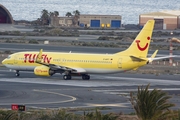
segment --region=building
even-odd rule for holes
[[[91,15],[85,14],[83,15],[84,14],[80,15],[79,22],[79,26],[81,27],[85,27],[98,28],[102,27],[103,28],[120,28],[121,26],[121,18],[123,18],[119,15]]]
[[[76,25],[82,27],[100,28],[120,28],[121,26],[121,16],[119,15],[80,15],[79,18],[75,18],[74,16],[70,17],[51,17],[50,24],[52,26],[69,26]]]
[[[12,15],[10,13],[4,6],[0,4],[0,24],[13,24],[14,23],[13,20]]]
[[[73,24],[73,17],[51,17],[50,24],[52,26],[72,26]]]
[[[176,29],[180,29],[180,10],[168,10],[170,11],[165,11],[157,12],[147,13],[139,15],[139,25],[142,27],[148,20],[153,19],[155,20],[155,27],[153,28],[161,30],[163,29],[172,30]]]

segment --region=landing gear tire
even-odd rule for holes
[[[90,76],[88,75],[82,75],[82,79],[85,80],[89,80],[90,78]]]
[[[71,75],[64,75],[63,78],[65,80],[71,80]]]
[[[20,76],[19,71],[16,71],[16,75],[15,73],[16,77]]]
[[[18,73],[17,73],[15,74],[17,78],[20,74]]]

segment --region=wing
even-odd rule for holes
[[[42,54],[43,50],[42,49],[38,52],[40,53],[38,54],[36,59],[35,62],[42,65],[49,67],[51,70],[58,71],[61,73],[67,72],[76,73],[86,73],[86,70],[82,68],[74,68],[66,66],[58,65],[54,64],[50,64],[42,62]]]

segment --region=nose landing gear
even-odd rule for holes
[[[19,75],[20,77],[19,71],[17,69],[15,74],[17,78]]]

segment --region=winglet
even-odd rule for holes
[[[152,55],[149,59],[148,57],[150,63],[151,62],[153,61],[153,57],[154,59],[158,51],[157,49]]]
[[[40,49],[38,56],[37,54],[36,62],[39,63],[40,63],[42,59],[42,55],[43,49]]]

